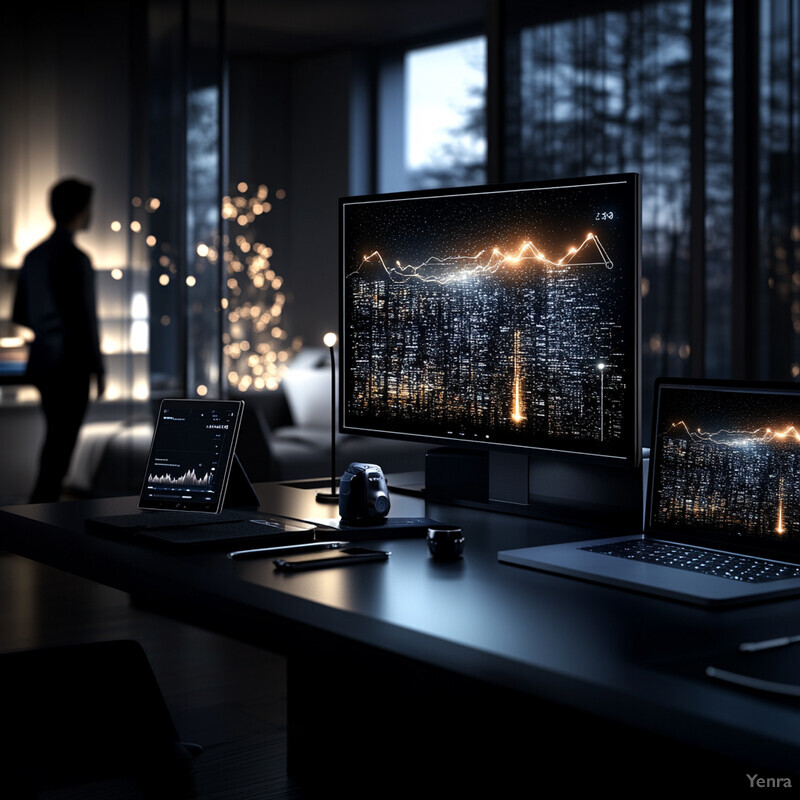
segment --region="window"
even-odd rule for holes
[[[704,361],[702,371],[709,377],[729,377],[732,372],[732,298],[733,202],[733,25],[732,4],[726,0],[712,0],[706,3],[705,33],[703,45],[705,86],[702,105],[705,109],[704,126],[701,137],[704,141],[702,186],[704,226],[702,233],[705,272],[704,279]]]
[[[381,139],[380,192],[481,183],[486,181],[486,40],[482,36],[453,42],[409,50],[394,61],[386,61],[382,70],[380,135]]]
[[[757,276],[759,308],[758,326],[760,346],[757,361],[761,377],[800,378],[800,2],[796,0],[771,0],[760,4],[759,81],[759,141],[760,147],[758,207],[760,211],[758,249],[761,273]]]
[[[649,418],[649,396],[655,376],[691,373],[723,378],[736,372],[738,360],[734,332],[745,323],[735,308],[737,297],[754,303],[741,288],[735,291],[734,198],[742,161],[754,156],[734,147],[735,113],[746,119],[747,107],[734,108],[735,81],[744,81],[741,66],[734,76],[734,5],[724,0],[651,0],[600,12],[565,8],[546,17],[522,3],[510,2],[503,47],[506,65],[504,162],[507,180],[635,170],[643,176],[643,210],[642,352],[644,419]]]

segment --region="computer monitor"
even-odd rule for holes
[[[604,464],[637,466],[641,460],[639,315],[641,268],[641,196],[639,176],[632,173],[543,182],[456,188],[342,198],[339,205],[341,290],[340,427],[342,432],[422,441],[450,448],[481,448],[491,454],[536,455]]]

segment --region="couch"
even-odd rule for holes
[[[245,410],[237,450],[238,456],[251,482],[296,480],[331,477],[331,380],[329,352],[323,348],[307,348],[297,355],[277,389],[233,394],[232,398],[245,400]],[[66,482],[67,492],[81,496],[104,496],[138,493],[144,473],[153,429],[153,418],[147,414],[118,421],[98,421],[85,424],[80,434]],[[386,473],[423,472],[428,445],[336,433],[336,474],[340,476],[350,462],[363,461],[379,464]]]

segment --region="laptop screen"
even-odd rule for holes
[[[648,527],[651,532],[696,539],[698,535],[741,547],[785,554],[800,552],[800,385],[677,380],[662,379],[657,382],[648,497]]]
[[[166,399],[161,401],[139,501],[139,508],[206,512],[217,513],[222,509],[241,421],[243,401]]]

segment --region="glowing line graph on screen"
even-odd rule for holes
[[[751,431],[747,430],[742,431],[723,429],[715,431],[691,430],[686,422],[682,420],[671,424],[668,434],[674,434],[676,428],[681,429],[694,441],[711,443],[727,447],[742,446],[758,443],[768,443],[779,442],[800,443],[800,431],[793,425],[789,425],[782,429],[775,429],[771,427],[762,427]]]
[[[382,254],[377,250],[363,257],[362,262],[351,274],[358,273],[367,265],[378,265],[394,283],[418,282],[444,285],[480,275],[495,275],[502,271],[531,267],[547,267],[561,269],[576,266],[602,266],[608,269],[613,269],[613,262],[597,236],[590,232],[579,246],[571,247],[559,260],[552,260],[531,241],[525,241],[516,253],[504,253],[499,248],[485,249],[472,256],[451,256],[444,258],[432,256],[417,266],[396,262],[395,266],[388,266]]]
[[[211,485],[212,479],[212,472],[206,472],[203,477],[199,477],[194,469],[190,469],[177,478],[167,473],[161,475],[157,474],[148,474],[148,483],[161,485],[188,486],[206,487]]]

